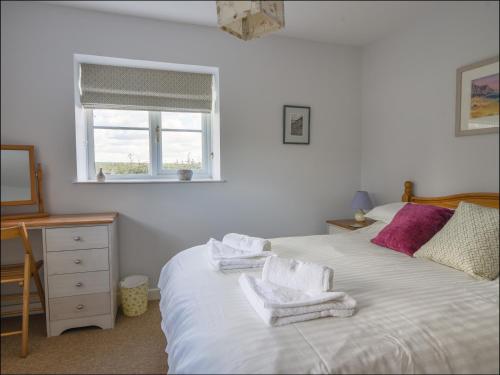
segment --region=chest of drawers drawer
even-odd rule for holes
[[[108,247],[108,228],[105,226],[90,226],[88,227],[78,227],[54,228],[46,229],[45,239],[47,252],[52,252],[68,250],[90,249],[103,248]]]
[[[50,315],[50,320],[54,320],[79,318],[96,315],[107,314],[110,312],[110,297],[109,293],[99,293],[95,294],[91,294],[75,296],[50,299],[49,303]]]
[[[97,272],[92,272],[56,275],[48,276],[49,298],[54,298],[79,295],[83,294],[98,293],[109,291],[109,271],[99,271]]]
[[[109,269],[108,254],[109,253],[107,248],[101,249],[76,250],[70,251],[47,252],[47,267],[49,275],[65,274],[94,271],[104,271]]]

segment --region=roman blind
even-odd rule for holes
[[[174,71],[81,63],[80,68],[80,100],[83,107],[88,108],[124,109],[166,111],[201,112],[210,112],[212,107],[212,75],[205,73],[194,73]]]

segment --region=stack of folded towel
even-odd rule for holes
[[[266,258],[273,254],[270,252],[271,246],[270,241],[261,238],[251,237],[244,235],[233,233],[225,235],[222,242],[214,239],[210,239],[207,244],[210,263],[218,270],[227,270],[253,268],[261,267],[264,265]]]
[[[225,244],[234,248],[246,251],[252,251],[256,252],[269,251],[271,250],[271,242],[265,239],[256,237],[251,237],[246,235],[234,233],[229,233],[224,236],[222,242]]]
[[[266,258],[261,279],[247,274],[242,274],[239,279],[240,285],[249,302],[266,324],[273,326],[277,326],[329,316],[338,317],[348,317],[354,314],[356,301],[345,293],[341,292],[333,292],[333,270],[328,267],[306,262],[274,256]]]

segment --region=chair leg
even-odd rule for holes
[[[22,323],[22,346],[21,355],[23,358],[27,356],[29,348],[28,337],[29,339],[29,314],[30,292],[30,279],[31,275],[30,262],[30,257],[26,253],[24,261],[24,270],[23,293],[23,300]]]
[[[43,288],[42,284],[38,270],[36,270],[33,275],[37,290],[38,294],[41,304],[43,311],[46,312],[45,303],[45,297]]]

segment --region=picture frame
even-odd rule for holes
[[[311,108],[307,106],[284,105],[283,110],[283,144],[304,144],[306,145],[310,143],[310,120]]]
[[[484,134],[495,133],[499,133],[499,58],[497,56],[472,64],[457,69],[456,100],[456,109],[455,136],[460,136]]]

